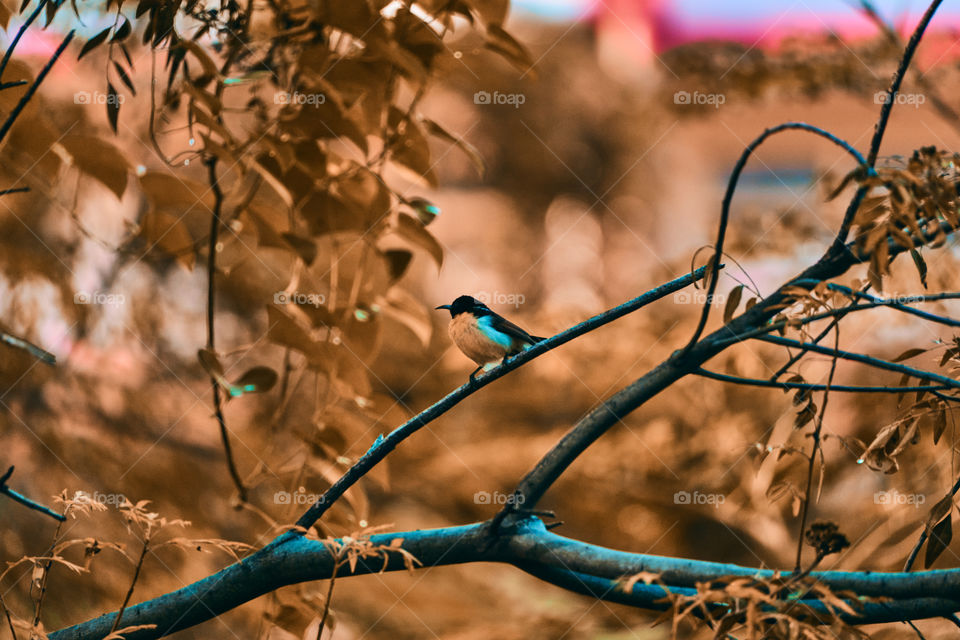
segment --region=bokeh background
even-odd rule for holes
[[[423,112],[477,147],[487,168],[481,177],[459,149],[435,144],[439,189],[411,188],[443,210],[430,228],[444,248],[443,266],[417,253],[402,286],[427,309],[470,293],[538,335],[549,335],[687,271],[697,250],[712,242],[727,177],[743,147],[766,127],[790,120],[810,121],[865,149],[899,50],[853,2],[551,2],[514,2],[509,27],[533,54],[534,68],[522,72],[454,32],[447,43],[456,53],[422,103]],[[257,483],[251,501],[268,516],[237,509],[212,413],[208,380],[195,357],[205,341],[206,274],[173,261],[151,262],[121,250],[143,204],[129,191],[121,201],[99,185],[79,185],[35,170],[53,158],[43,140],[8,141],[4,170],[34,190],[0,202],[0,321],[57,354],[58,368],[37,366],[21,353],[1,346],[0,463],[17,465],[12,487],[46,503],[63,490],[149,501],[162,515],[193,521],[182,535],[263,544],[304,506],[277,504],[276,491],[315,493],[324,487],[299,481],[304,449],[327,447],[341,455],[316,472],[332,479],[374,439],[462,383],[474,365],[449,344],[445,313],[431,312],[426,343],[400,323],[386,322],[369,369],[372,391],[365,421],[337,415],[338,427],[318,436],[283,427],[309,423],[313,384],[294,375],[292,397],[279,420],[276,392],[226,405],[240,470]],[[801,458],[757,455],[758,449],[810,445],[792,426],[796,409],[780,391],[739,388],[701,379],[684,380],[625,419],[576,462],[539,505],[556,511],[564,535],[624,550],[790,569],[798,520],[791,486],[802,486]],[[466,400],[401,446],[353,498],[368,505],[363,523],[349,509],[332,511],[325,532],[339,534],[388,523],[398,532],[488,519],[513,486],[578,419],[687,341],[702,298],[692,291],[666,299],[547,354]],[[506,566],[472,565],[339,580],[333,594],[334,638],[666,638],[670,625],[650,626],[656,616],[562,591]],[[826,195],[852,167],[844,152],[813,137],[788,133],[770,141],[752,158],[735,200],[721,294],[744,282],[766,293],[818,257],[832,238],[849,194],[827,203]],[[856,463],[857,453],[838,438],[827,438],[823,490],[812,516],[837,521],[853,545],[823,568],[893,570],[901,567],[932,504],[946,492],[957,472],[953,416],[937,447],[925,422],[922,441],[904,452],[897,474],[883,475]],[[935,19],[889,125],[882,156],[906,155],[923,145],[957,149],[960,123],[934,104],[935,96],[957,110],[958,11],[947,6]],[[105,550],[84,577],[53,569],[44,613],[48,630],[117,608],[129,583],[131,563]],[[295,594],[325,592],[321,584],[284,589],[176,637],[286,637],[310,621]],[[880,310],[850,319],[842,334],[844,346],[887,358],[952,335],[909,318]],[[70,56],[55,68],[41,95],[59,123],[107,129],[102,107],[75,103],[75,93],[97,86],[101,66]],[[217,321],[218,343],[245,361],[283,368],[283,350],[261,340],[266,318],[226,289]],[[184,585],[229,563],[226,554],[164,549],[149,557],[134,602]],[[826,415],[826,434],[868,441],[897,414],[897,398],[833,396]],[[43,553],[55,531],[53,522],[0,498],[0,553],[5,561]],[[715,359],[714,370],[766,377],[786,359],[782,350],[746,344]],[[124,104],[126,126],[114,140],[134,165],[152,166],[144,126],[149,106],[142,93]],[[113,508],[68,522],[64,534],[137,543]],[[954,241],[927,254],[931,291],[955,290],[957,259]],[[63,15],[49,30],[29,33],[15,62],[37,70],[66,26]],[[925,7],[917,2],[882,2],[876,7],[903,38]],[[0,584],[9,605],[29,608],[29,566]],[[922,289],[912,265],[897,263],[887,293],[914,293]],[[894,384],[895,377],[840,363],[838,381]],[[823,381],[830,363],[810,356],[800,367],[808,381]],[[950,623],[919,622],[927,638],[949,637]],[[78,308],[69,292],[117,296]],[[870,630],[891,639],[907,632],[903,625]],[[93,35],[104,21],[92,12],[81,31]],[[954,567],[960,559],[951,547],[935,566]],[[278,602],[285,605],[270,625],[261,613]],[[142,52],[141,81],[149,82],[149,52]],[[677,492],[705,497],[686,505]]]

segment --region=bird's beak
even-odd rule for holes
[[[443,309],[448,310],[450,309],[450,305],[448,304],[446,305],[442,305],[435,307],[436,310],[440,310]]]

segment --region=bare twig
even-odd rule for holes
[[[324,628],[329,615],[333,591],[338,572],[343,563],[338,551],[333,551],[334,557],[334,561],[333,566],[329,580],[328,589],[324,603],[324,607],[316,635],[317,640],[321,640]]]
[[[9,628],[12,640],[18,640],[16,632],[10,612],[3,598],[2,593],[0,593],[0,608],[2,608]]]
[[[65,520],[64,516],[51,509],[32,500],[15,491],[6,485],[6,481],[12,476],[14,470],[14,466],[10,466],[8,470],[0,478],[0,494],[6,495],[15,501],[31,509],[38,511],[59,521]]]
[[[209,183],[214,196],[214,203],[209,238],[207,265],[208,284],[207,295],[207,347],[211,352],[215,352],[216,256],[223,201],[223,195],[216,172],[217,159],[215,155],[206,160]],[[233,455],[229,434],[223,410],[220,384],[215,377],[211,376],[214,407],[229,472],[242,502],[247,502],[247,490],[238,471]]]
[[[831,365],[821,405],[812,436],[813,444],[808,466],[807,480],[799,527],[797,552],[794,572],[799,575],[801,571],[802,554],[806,524],[811,502],[815,462],[821,446],[821,434],[824,417],[836,369],[838,358],[835,354],[831,361]],[[839,325],[835,330],[834,351],[839,353]],[[817,559],[807,571],[812,571],[823,557],[818,553]],[[825,472],[821,466],[821,473]]]
[[[149,546],[149,537],[145,537],[135,568],[131,582],[122,604],[110,629],[110,634],[113,634],[119,627],[124,612],[129,604],[141,571]]]

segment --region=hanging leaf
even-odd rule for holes
[[[732,319],[740,303],[744,286],[741,284],[732,289],[725,305],[723,317],[724,319],[724,323],[729,323]]]
[[[905,351],[892,360],[891,362],[898,363],[912,358],[922,354],[928,351],[927,349],[917,348],[912,348]]]
[[[938,410],[935,415],[934,419],[933,434],[933,439],[935,446],[946,429],[947,422],[945,406],[941,403]]]
[[[925,568],[929,568],[939,556],[949,545],[952,539],[952,514],[948,514],[947,517],[942,520],[931,529],[927,543],[924,564]]]
[[[131,34],[132,26],[129,20],[123,15],[123,22],[115,32],[110,42],[121,42],[127,38]]]
[[[512,36],[501,27],[497,25],[488,25],[485,46],[501,55],[523,73],[532,76],[533,59],[528,50]]]
[[[917,269],[921,283],[924,289],[928,289],[927,280],[927,276],[928,270],[927,265],[924,259],[921,255],[915,248],[910,248],[910,254]]]
[[[428,225],[432,222],[439,216],[441,212],[440,208],[424,198],[416,197],[404,201],[404,203],[410,207],[424,226]]]
[[[482,177],[485,173],[485,164],[479,150],[462,138],[447,131],[436,122],[428,118],[424,118],[423,123],[427,131],[431,134],[452,143],[464,152],[471,162],[479,177]]]
[[[398,281],[405,273],[412,259],[412,252],[402,249],[389,249],[383,252],[387,262],[391,283]]]
[[[317,255],[318,250],[316,242],[312,239],[288,232],[285,232],[280,235],[288,245],[293,248],[296,253],[303,261],[308,266],[312,265]]]
[[[485,25],[501,25],[506,19],[509,6],[508,0],[467,0],[467,3],[473,11]]]
[[[437,186],[437,180],[433,167],[433,162],[426,137],[418,123],[412,119],[407,119],[405,113],[395,107],[390,107],[388,123],[390,128],[396,133],[391,145],[389,157],[394,164],[408,170],[409,177],[418,182],[433,186]]]
[[[278,379],[278,374],[273,369],[263,366],[258,366],[247,371],[236,381],[230,386],[228,392],[230,397],[238,397],[244,394],[255,393],[263,393],[270,390],[276,383]]]
[[[817,408],[811,399],[797,414],[795,420],[794,429],[800,429],[815,418]]]
[[[925,524],[925,528],[928,533],[932,532],[933,527],[948,515],[952,511],[953,505],[953,496],[948,494],[934,505],[931,509],[929,513]]]
[[[82,59],[85,55],[104,42],[111,31],[112,27],[108,27],[98,33],[84,44],[78,56],[78,60]]]
[[[419,300],[404,290],[398,287],[393,287],[387,293],[383,307],[384,313],[389,317],[399,322],[411,331],[420,341],[424,348],[429,346],[433,327],[429,312]]]
[[[398,235],[410,243],[426,250],[433,258],[439,268],[442,267],[443,259],[443,251],[442,247],[436,239],[424,227],[421,223],[410,216],[402,213],[398,217],[398,224],[395,230]]]
[[[188,230],[183,217],[178,217],[163,211],[150,210],[145,216],[141,225],[140,234],[146,244],[147,251],[159,249],[174,257],[190,271],[194,267],[195,257],[193,239]]]
[[[310,367],[315,369],[330,364],[326,362],[328,354],[310,335],[307,329],[285,311],[275,305],[267,305],[268,323],[267,338],[277,344],[293,349],[302,353],[306,356]]]
[[[106,104],[107,113],[109,122],[114,134],[116,134],[118,130],[118,118],[120,106],[119,95],[112,83],[108,83],[108,92]]]
[[[126,189],[130,167],[126,159],[115,146],[99,137],[82,135],[68,135],[61,140],[61,144],[72,157],[74,165],[82,172],[97,180],[113,192],[117,198],[121,199]]]
[[[136,94],[135,88],[130,78],[119,62],[113,61],[114,68],[124,85],[130,90],[133,95],[137,95]]]
[[[213,351],[206,348],[198,350],[198,359],[205,371],[213,378],[219,381],[224,379],[224,369],[217,354]]]

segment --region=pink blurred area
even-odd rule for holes
[[[533,20],[588,21],[595,25],[600,59],[626,67],[653,64],[658,54],[680,45],[708,40],[736,42],[752,48],[774,49],[785,39],[803,35],[812,36],[828,34],[853,42],[874,36],[878,29],[857,1],[825,0],[806,2],[782,2],[754,3],[742,1],[724,2],[645,0],[529,0],[514,4],[517,15]],[[957,36],[960,25],[960,12],[956,8],[942,7],[935,27],[924,43],[926,62],[931,64],[955,59],[960,53]],[[877,2],[871,4],[905,39],[926,7],[926,3],[896,2]]]

